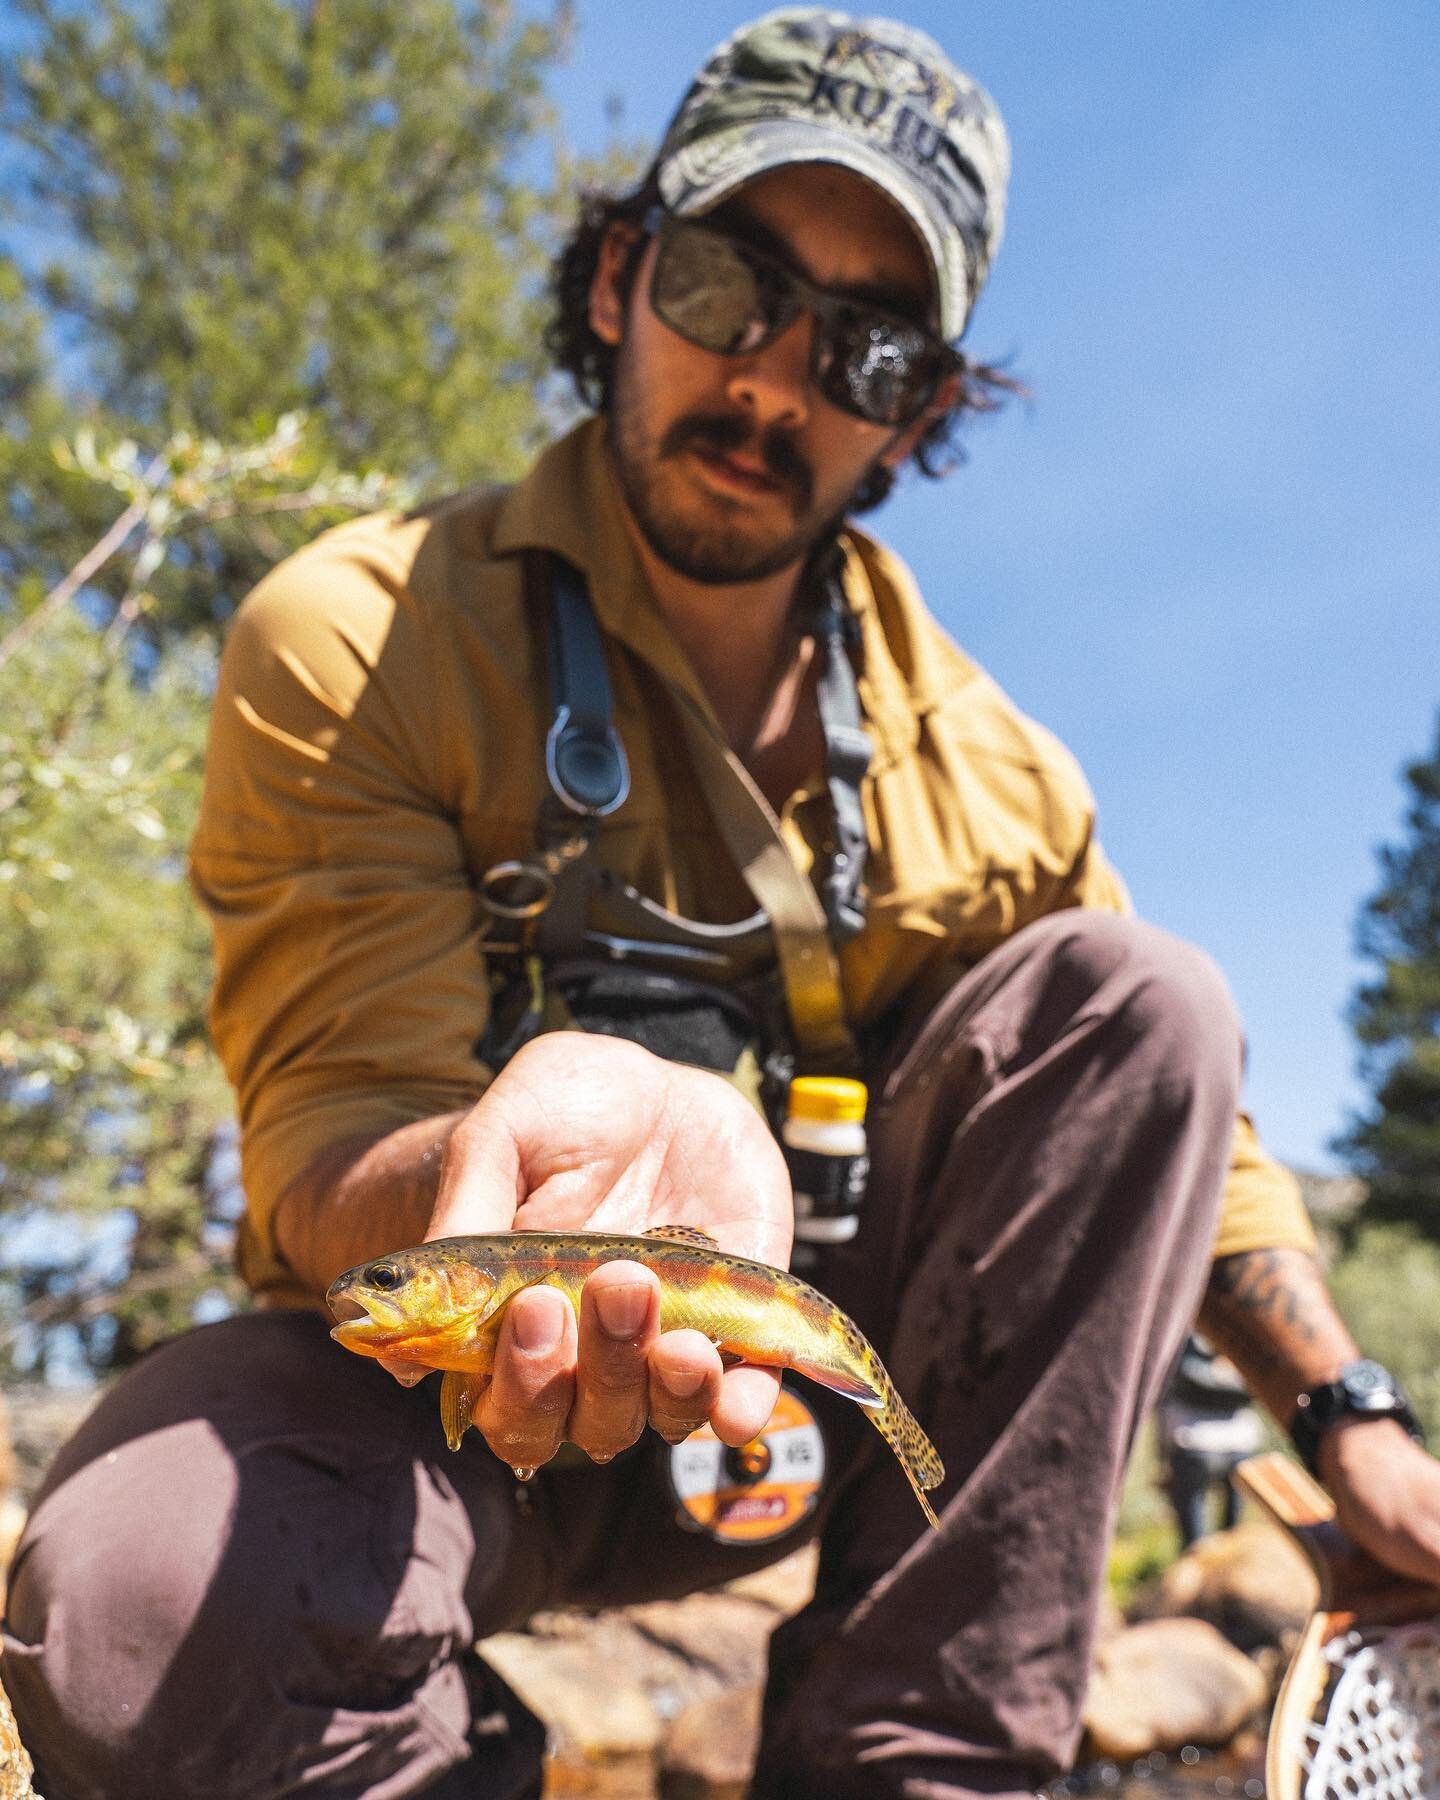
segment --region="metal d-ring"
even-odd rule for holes
[[[544,868],[522,860],[508,860],[488,868],[481,878],[479,891],[482,904],[493,916],[522,923],[539,917],[550,905],[555,893],[555,877]]]

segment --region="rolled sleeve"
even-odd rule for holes
[[[1258,1250],[1288,1248],[1314,1254],[1318,1243],[1294,1176],[1262,1148],[1250,1117],[1242,1112],[1237,1118],[1232,1147],[1231,1163],[1224,1190],[1213,1254],[1216,1258]]]
[[[337,532],[279,569],[245,601],[227,644],[214,705],[201,814],[191,853],[192,884],[213,925],[217,971],[209,1018],[216,1046],[238,1096],[247,1209],[241,1267],[261,1290],[283,1278],[271,1231],[275,1205],[282,1191],[319,1151],[345,1138],[389,1129],[470,1104],[490,1080],[474,1049],[489,1012],[475,898],[448,789],[454,784],[445,763],[445,676],[416,601],[392,570]]]
[[[1295,1177],[1264,1150],[1249,1114],[1238,1113],[1232,1139],[1230,1163],[1223,1192],[1212,1255],[1216,1258],[1258,1250],[1292,1248],[1314,1254],[1318,1244]],[[1121,912],[1133,910],[1124,883],[1092,837],[1077,865],[1073,885],[1074,904]]]

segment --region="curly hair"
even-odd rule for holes
[[[556,257],[550,284],[554,310],[544,342],[558,369],[570,375],[583,404],[602,414],[608,409],[617,350],[597,337],[589,323],[589,296],[604,237],[613,224],[638,228],[661,198],[653,169],[639,186],[621,197],[592,191],[582,196],[579,217],[573,232]],[[910,458],[926,477],[941,478],[966,457],[958,436],[966,415],[996,412],[1009,397],[1028,397],[1025,385],[999,368],[964,356],[960,357],[960,390],[950,410],[927,425]],[[848,511],[857,514],[877,507],[893,489],[896,471],[877,467],[854,496]],[[620,277],[622,296],[627,302],[645,246],[645,237],[638,235]]]

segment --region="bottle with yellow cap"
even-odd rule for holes
[[[801,1076],[792,1079],[781,1133],[794,1190],[796,1244],[791,1265],[799,1272],[817,1266],[821,1247],[850,1241],[857,1232],[869,1168],[865,1122],[868,1094],[864,1083],[849,1078]]]

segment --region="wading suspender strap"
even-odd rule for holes
[[[804,1062],[839,1074],[857,1065],[855,1043],[847,1025],[835,941],[850,936],[864,920],[859,888],[866,842],[857,786],[871,755],[843,637],[846,620],[843,598],[835,587],[819,622],[827,659],[821,678],[821,713],[829,787],[835,812],[836,851],[827,885],[828,909],[791,857],[772,809],[744,766],[689,696],[674,692],[699,777],[727,848],[770,923],[791,1022]],[[551,792],[542,808],[541,837],[589,841],[599,817],[615,809],[628,793],[628,770],[614,725],[610,688],[598,626],[583,574],[553,553],[531,565],[549,590],[551,686],[556,712],[547,740],[546,761]],[[570,915],[584,900],[573,850],[556,871],[554,918],[541,920],[541,940],[579,935],[583,921]]]
[[[857,628],[833,568],[824,585],[825,604],[819,609],[814,626],[823,657],[817,687],[817,701],[824,742],[827,783],[831,802],[835,843],[829,871],[823,883],[824,904],[834,942],[842,945],[859,932],[864,923],[863,878],[868,842],[859,788],[870,762],[874,746],[863,724],[855,675],[849,659],[848,640]]]
[[[547,559],[547,583],[550,614],[549,649],[554,717],[546,739],[546,766],[552,801],[570,815],[571,828],[578,819],[591,834],[598,819],[617,809],[629,792],[629,771],[620,737],[614,726],[611,690],[600,634],[584,578],[567,560],[552,554]]]

